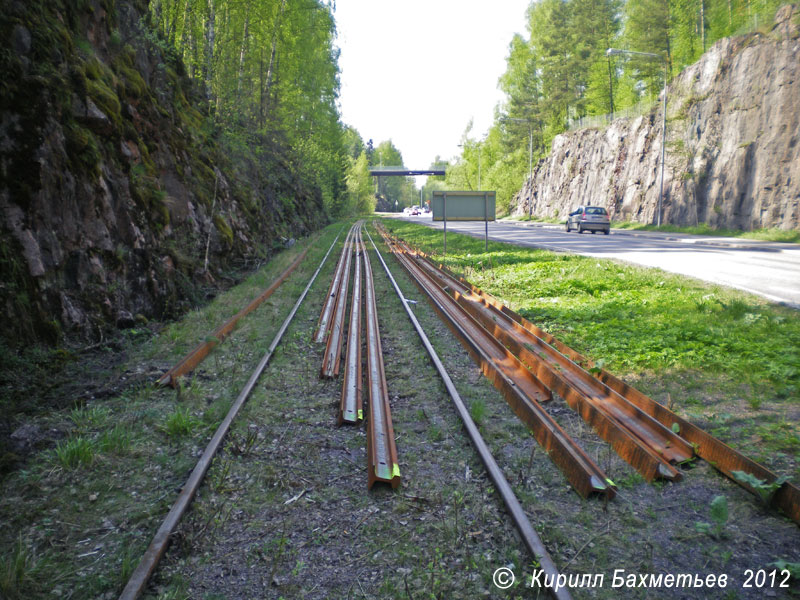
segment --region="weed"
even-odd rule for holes
[[[199,425],[199,421],[195,417],[190,414],[188,408],[178,409],[168,416],[163,426],[163,430],[169,437],[179,437],[189,435]]]
[[[770,565],[781,571],[789,571],[791,578],[796,580],[800,580],[800,563],[788,562],[782,559],[780,559],[770,564]]]
[[[27,598],[37,574],[41,571],[44,565],[42,561],[37,559],[31,552],[20,534],[14,546],[0,560],[0,596],[13,600]]]
[[[101,452],[121,455],[127,451],[131,443],[131,437],[130,432],[125,426],[118,424],[113,428],[103,433],[98,442],[98,447]]]
[[[470,415],[477,425],[482,425],[486,415],[486,405],[485,401],[481,398],[476,398],[471,402],[470,407]]]
[[[713,524],[705,522],[696,522],[695,527],[698,532],[708,534],[718,540],[722,535],[724,527],[728,520],[729,514],[727,500],[725,496],[719,495],[714,498],[710,504],[710,514]]]
[[[95,448],[90,440],[81,436],[71,437],[68,440],[58,443],[55,449],[55,456],[58,463],[63,467],[67,469],[73,469],[83,465],[89,465],[94,461],[95,453]]]
[[[70,418],[73,422],[76,428],[81,432],[87,432],[92,429],[100,427],[105,424],[108,416],[108,410],[100,407],[77,407],[72,410],[70,414]]]
[[[736,480],[746,485],[755,491],[763,504],[768,505],[775,493],[789,478],[784,476],[778,478],[773,482],[768,484],[765,480],[759,479],[753,475],[742,471],[733,471],[732,474]]]

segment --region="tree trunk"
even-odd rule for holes
[[[237,87],[237,95],[240,99],[241,94],[243,75],[245,58],[249,32],[249,5],[248,3],[245,17],[243,37],[241,46],[239,64]]]
[[[215,11],[214,0],[208,0],[208,18],[206,24],[206,40],[205,63],[205,71],[204,75],[205,83],[206,98],[210,108],[213,107],[212,89],[213,69],[213,58],[215,43]]]
[[[271,52],[269,64],[265,80],[265,86],[264,97],[269,103],[270,91],[274,69],[277,44],[277,38],[281,22],[285,7],[286,0],[282,0],[280,10],[274,26],[271,45]],[[264,110],[265,106],[261,108]]]

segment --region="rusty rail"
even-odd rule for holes
[[[349,285],[350,272],[353,254],[352,249],[359,224],[355,223],[351,228],[345,241],[341,256],[344,262],[343,268],[338,273],[339,279],[332,317],[329,326],[329,332],[327,336],[326,346],[320,371],[320,378],[332,378],[338,376],[341,359],[341,353],[344,334],[344,325]]]
[[[467,431],[468,435],[492,482],[499,493],[520,535],[525,546],[547,576],[547,581],[558,582],[558,571],[547,550],[531,524],[520,503],[486,444],[445,368],[416,317],[409,307],[408,303],[370,234],[366,231],[371,243],[392,285],[442,380]],[[566,587],[558,588],[552,587],[547,589],[556,600],[572,600]]]
[[[330,332],[328,328],[335,306],[337,300],[342,279],[342,273],[346,256],[344,250],[347,246],[353,232],[351,227],[345,239],[343,249],[336,266],[320,316],[313,338],[315,342],[322,343],[326,341]]]
[[[221,343],[232,332],[239,320],[254,310],[262,303],[271,296],[304,259],[310,248],[311,243],[269,287],[260,294],[243,309],[214,331],[209,337],[214,338],[200,343],[157,381],[157,385],[169,385],[176,388],[178,378],[190,372],[200,364],[210,353],[217,344]]]
[[[672,431],[632,404],[539,338],[490,305],[455,278],[437,269],[426,260],[418,259],[421,266],[469,313],[558,394],[596,430],[600,436],[611,444],[620,456],[632,465],[649,481],[659,477],[678,481],[683,475],[669,464],[685,461],[693,456],[692,446]]]
[[[143,591],[149,579],[166,550],[170,536],[193,499],[234,419],[238,414],[252,391],[257,381],[263,372],[300,306],[321,270],[339,236],[338,233],[330,247],[273,339],[267,351],[263,356],[202,454],[195,467],[136,568],[131,575],[118,600],[136,600]]]
[[[503,395],[517,416],[529,427],[537,441],[546,451],[581,496],[586,497],[592,494],[602,494],[609,498],[615,496],[615,489],[605,474],[592,460],[563,430],[541,406],[536,400],[549,399],[549,390],[539,382],[533,393],[525,393],[531,391],[530,383],[535,376],[518,361],[503,345],[481,326],[440,287],[388,237],[383,237],[389,248],[417,285],[426,295],[437,312],[466,349],[485,375]]]
[[[733,474],[738,471],[750,474],[770,485],[779,480],[777,475],[673,412],[667,408],[603,369],[596,366],[593,361],[567,346],[514,311],[490,294],[481,290],[463,278],[451,272],[442,265],[435,265],[439,270],[458,281],[497,313],[501,313],[511,319],[521,328],[533,335],[584,371],[589,372],[589,377],[595,379],[670,430],[675,426],[683,440],[691,445],[695,454],[742,487],[757,496],[761,496],[760,492]],[[789,482],[783,482],[769,499],[770,504],[781,511],[789,518],[800,525],[800,488]],[[416,249],[415,253],[434,265],[432,259]]]
[[[365,287],[366,346],[367,356],[367,385],[369,393],[369,410],[367,430],[368,490],[378,481],[388,483],[395,489],[400,485],[401,479],[390,409],[387,385],[385,375],[376,305],[373,276],[368,253],[363,252]],[[361,228],[359,224],[358,237],[362,247]]]
[[[350,313],[344,374],[338,421],[340,425],[344,423],[356,423],[363,419],[362,394],[362,358],[361,351],[362,317],[361,313],[362,305],[361,283],[363,243],[359,236],[354,244],[355,264],[353,290]]]

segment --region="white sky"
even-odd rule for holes
[[[499,77],[505,71],[509,45],[514,33],[526,35],[525,12],[530,0],[337,0],[335,13],[340,51],[342,120],[357,129],[366,143],[371,137],[375,145],[390,138],[403,155],[406,167],[427,168],[437,155],[449,160],[461,153],[458,145],[470,118],[475,122],[470,137],[483,137],[491,125],[495,107],[504,97],[497,87]]]

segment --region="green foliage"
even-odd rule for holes
[[[355,160],[350,159],[351,163],[347,176],[348,204],[341,209],[340,214],[348,214],[352,215],[357,214],[372,213],[375,209],[375,197],[373,193],[372,177],[369,172],[369,167],[366,154],[363,150]]]
[[[200,425],[200,421],[190,414],[188,408],[180,409],[180,408],[168,416],[163,426],[163,431],[170,437],[175,438],[190,435],[195,428]]]
[[[95,450],[91,440],[82,436],[77,436],[58,443],[55,449],[55,456],[58,463],[63,467],[67,469],[74,469],[80,466],[89,466],[94,460],[95,454]]]
[[[789,479],[785,476],[779,477],[771,483],[767,483],[766,480],[760,479],[749,473],[742,471],[733,471],[732,473],[735,479],[751,488],[757,493],[759,498],[765,505],[769,503],[777,490]]]
[[[470,407],[470,414],[473,420],[476,424],[480,425],[483,423],[486,416],[486,410],[487,412],[486,404],[484,400],[480,398],[476,398],[471,402]]]
[[[780,559],[770,564],[770,565],[781,571],[785,570],[789,571],[791,577],[796,580],[800,580],[800,563],[789,562],[782,559]]]
[[[12,600],[20,600],[30,597],[30,592],[37,587],[36,582],[37,577],[41,575],[45,567],[45,562],[35,557],[20,535],[13,547],[6,549],[0,559],[0,596]]]
[[[481,188],[497,190],[498,208],[501,213],[528,177],[530,165],[548,152],[553,138],[584,117],[607,115],[633,106],[649,107],[656,102],[664,84],[664,71],[671,78],[697,59],[714,41],[739,31],[770,23],[780,2],[776,0],[752,3],[748,0],[541,0],[530,4],[527,14],[527,38],[517,34],[510,40],[506,70],[499,82],[505,97],[485,140],[470,140],[468,124],[462,143],[463,152],[447,176],[449,189],[477,189],[477,172],[481,171]],[[617,48],[658,55],[663,58],[629,55],[606,56],[607,48]]]
[[[729,514],[727,500],[726,496],[718,495],[712,501],[709,506],[710,510],[710,514],[713,524],[705,522],[696,522],[695,526],[698,532],[704,533],[708,534],[717,539],[721,537],[725,526],[728,520]]]
[[[339,119],[337,101],[339,90],[338,52],[334,44],[336,32],[332,6],[319,0],[302,3],[279,1],[240,2],[232,0],[164,0],[150,3],[150,16],[159,33],[150,37],[150,43],[176,56],[203,91],[207,109],[217,127],[233,138],[258,134],[260,144],[279,146],[297,169],[302,180],[310,187],[319,190],[319,195],[327,211],[336,212],[346,192],[344,180],[347,154],[354,146],[345,147],[344,128]],[[126,86],[131,85],[133,94],[137,92],[136,80],[123,70]],[[165,69],[168,79],[176,79],[175,71],[168,64]]]

